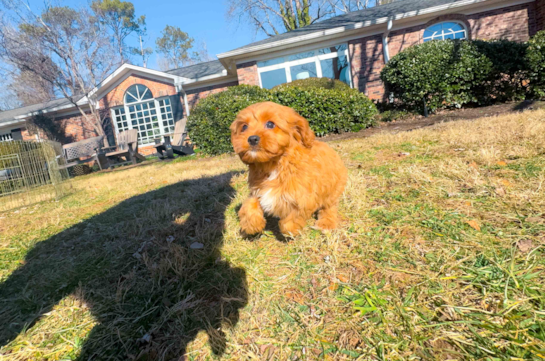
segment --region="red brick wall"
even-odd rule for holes
[[[52,119],[57,122],[60,122],[68,142],[74,142],[97,136],[97,134],[92,124],[85,120],[85,118],[80,114],[71,114],[73,115],[61,116],[52,116]],[[36,139],[36,135],[35,131],[31,131],[27,128],[21,131],[23,140],[32,140]],[[48,139],[47,135],[40,131],[39,132],[39,139]]]
[[[541,31],[545,30],[545,0],[539,0],[535,3],[536,13],[536,31]]]
[[[533,35],[535,27],[535,3],[529,3],[508,7],[487,12],[468,16],[468,20],[471,27],[471,35],[473,39],[497,39],[499,38],[517,41],[526,41]]]
[[[388,39],[390,57],[394,56],[401,51],[411,46],[422,42],[424,30],[429,26],[435,23],[443,21],[456,20],[464,23],[469,31],[469,37],[472,39],[484,39],[486,40],[503,38],[518,41],[527,41],[535,32],[535,3],[528,3],[494,10],[470,15],[455,14],[451,14],[438,17],[423,25],[409,28],[392,31]],[[538,0],[541,1],[545,3],[545,0]]]
[[[200,88],[189,90],[186,91],[189,108],[191,109],[201,100],[212,94],[216,94],[225,90],[229,87],[238,85],[238,81],[234,81],[232,82],[226,83]],[[184,113],[187,114],[187,112]]]
[[[139,76],[131,75],[124,80],[115,88],[103,97],[100,102],[101,107],[108,108],[123,105],[124,101],[124,95],[126,91],[131,85],[138,84],[146,85],[152,93],[154,98],[158,98],[158,97],[175,95],[177,93],[175,87],[169,83],[165,83]]]
[[[36,138],[35,134],[31,134],[28,129],[22,129],[21,134],[24,141],[26,141],[35,140]]]
[[[88,122],[81,114],[76,114],[78,115],[74,115],[54,118],[55,121],[61,122],[64,128],[66,136],[72,138],[72,142],[78,141],[97,136],[98,135],[94,129],[93,125]]]
[[[349,52],[351,60],[351,71],[354,88],[358,89],[372,99],[382,99],[384,92],[383,84],[380,79],[380,72],[384,65],[384,61],[382,41],[382,34],[354,40],[349,42]]]
[[[422,42],[424,30],[429,26],[440,21],[456,20],[464,23],[468,29],[470,39],[494,39],[503,38],[518,41],[527,41],[541,25],[543,29],[545,18],[545,0],[538,0],[538,2],[513,6],[470,15],[453,14],[437,17],[426,24],[398,30],[391,32],[388,39],[390,58],[407,48]],[[349,45],[354,86],[372,99],[381,99],[384,94],[384,89],[380,79],[380,72],[384,65],[382,42],[382,34],[351,41]]]
[[[259,78],[257,70],[257,63],[254,61],[237,65],[237,70],[238,80],[239,84],[255,85],[259,86]]]

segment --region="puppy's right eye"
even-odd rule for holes
[[[242,132],[246,131],[248,128],[248,124],[247,126],[246,124],[242,126],[241,131]]]

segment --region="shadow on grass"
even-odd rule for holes
[[[528,109],[532,109],[535,102],[536,101],[530,100],[523,100],[525,101],[518,102],[512,109],[515,111],[523,111]]]
[[[10,275],[0,286],[0,347],[4,346],[34,324],[66,296],[73,295],[85,302],[98,324],[92,330],[85,341],[79,359],[161,360],[178,359],[186,352],[187,346],[202,329],[208,333],[211,350],[217,355],[222,355],[226,347],[226,337],[221,328],[233,326],[237,323],[240,309],[247,304],[247,287],[245,270],[230,265],[221,255],[226,210],[235,191],[229,184],[234,173],[228,173],[219,176],[185,181],[131,198],[36,245],[27,255],[24,264]],[[199,250],[188,247],[195,242],[203,243],[204,248]]]

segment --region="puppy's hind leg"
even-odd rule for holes
[[[337,218],[337,205],[334,206],[326,207],[320,210],[318,214],[318,219],[315,225],[318,229],[325,230],[329,230],[337,228],[338,221]]]
[[[240,221],[240,225],[242,230],[245,234],[252,235],[260,232],[265,228],[266,222],[264,217],[264,213],[262,208],[257,197],[250,197],[245,200],[241,208],[238,213]]]

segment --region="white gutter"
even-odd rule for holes
[[[390,18],[387,24],[387,29],[385,33],[383,34],[382,39],[383,48],[384,56],[384,62],[385,64],[389,62],[390,58],[389,52],[388,37],[393,25],[393,20],[391,19]]]
[[[327,36],[343,33],[347,31],[368,27],[373,25],[384,24],[388,23],[390,21],[403,19],[442,11],[481,3],[486,2],[491,0],[465,0],[452,3],[450,3],[429,8],[402,13],[391,16],[376,19],[357,23],[351,25],[329,29],[273,42],[235,50],[223,53],[217,55],[218,59],[222,59],[235,56],[274,48],[309,40],[318,39]]]
[[[189,79],[191,78],[184,78],[185,80],[181,82],[184,85],[192,84],[193,83],[206,81],[215,79],[227,76],[228,74],[227,70],[222,70],[222,72],[220,73],[210,75],[197,78]]]

